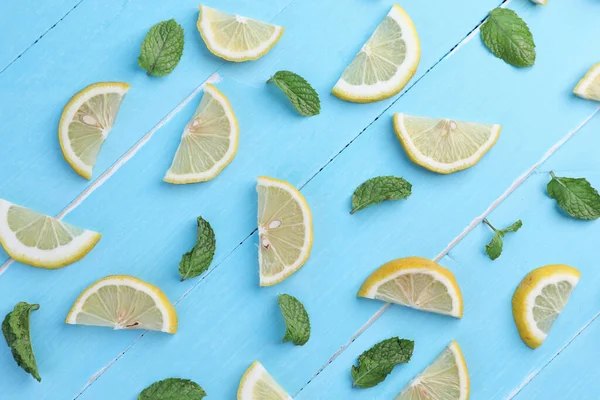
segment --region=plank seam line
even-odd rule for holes
[[[502,195],[492,202],[490,206],[479,216],[474,219],[459,235],[455,237],[445,249],[434,258],[434,261],[438,262],[474,228],[488,215],[497,207],[513,192],[522,184],[526,181],[528,177],[566,143],[578,131],[597,114],[600,109],[600,105],[593,113],[586,118],[566,135],[556,143],[545,153],[541,159],[514,181]],[[328,366],[380,317],[391,305],[391,303],[386,303],[355,333],[351,337],[348,342],[341,346],[339,350],[334,353],[325,364],[323,364],[311,378],[294,396],[295,398],[306,387]]]
[[[69,11],[49,28],[40,36],[32,43],[27,47],[11,61],[0,71],[0,75],[5,71],[31,48],[36,44],[48,33],[53,29],[61,22],[85,0],[81,0],[72,7]]]
[[[173,109],[139,140],[99,177],[66,206],[55,218],[61,219],[76,208],[95,191],[105,183],[109,179],[124,165],[137,154],[137,153],[151,138],[156,132],[166,124],[200,92],[206,83],[216,83],[220,81],[220,75],[215,72],[205,81],[200,85],[179,104]],[[9,258],[0,268],[0,275],[2,275],[15,260]]]
[[[465,44],[473,38],[488,18],[489,13],[456,44],[418,78],[409,86],[365,127],[328,161],[302,185],[300,186],[300,190],[313,179],[339,156],[349,147],[381,117],[403,97],[435,68],[446,59],[455,53]],[[503,0],[497,7],[505,7],[513,0]]]
[[[543,365],[539,368],[535,370],[528,376],[525,379],[518,387],[505,398],[505,400],[511,400],[516,396],[535,378],[552,362],[574,341],[600,316],[600,312],[598,312],[571,337],[557,352],[553,354],[551,358]]]

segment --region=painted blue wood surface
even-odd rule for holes
[[[9,399],[61,399],[74,397],[96,373],[126,350],[82,395],[81,399],[134,398],[145,385],[168,376],[188,376],[203,385],[212,398],[233,398],[242,371],[255,359],[260,359],[289,392],[303,399],[360,398],[390,398],[453,337],[463,346],[471,369],[474,398],[503,398],[582,326],[595,312],[592,253],[583,247],[569,262],[582,264],[583,281],[571,305],[576,311],[561,317],[547,344],[534,353],[520,343],[509,317],[509,297],[523,275],[531,268],[572,255],[555,242],[569,232],[569,246],[592,244],[597,223],[582,224],[563,218],[543,192],[546,175],[535,175],[490,217],[500,225],[522,215],[526,225],[518,239],[507,238],[507,252],[493,264],[481,252],[490,232],[479,226],[441,262],[456,273],[466,299],[465,320],[459,321],[392,307],[309,385],[309,381],[327,361],[380,307],[381,303],[355,299],[356,289],[374,268],[392,258],[414,254],[433,257],[557,141],[595,111],[595,105],[573,97],[569,91],[597,56],[600,28],[594,23],[599,4],[586,0],[552,4],[544,9],[520,2],[514,6],[531,26],[539,50],[536,67],[517,71],[491,56],[476,37],[441,62],[376,121],[392,100],[370,105],[346,104],[327,94],[341,71],[393,3],[353,1],[352,5],[315,1],[260,4],[232,0],[218,7],[274,21],[287,27],[284,37],[271,53],[257,63],[224,66],[206,52],[194,29],[196,3],[148,6],[144,1],[104,3],[86,0],[0,76],[2,116],[11,132],[21,126],[29,102],[38,116],[22,135],[7,136],[2,130],[0,196],[54,214],[61,210],[88,185],[64,164],[55,140],[55,127],[63,104],[72,93],[93,80],[122,79],[133,84],[94,176],[98,176],[215,70],[225,77],[219,87],[229,97],[241,123],[240,151],[234,162],[212,183],[177,188],[161,182],[178,142],[182,128],[198,103],[198,96],[171,120],[126,164],[67,217],[68,221],[103,233],[101,244],[80,263],[59,271],[43,271],[16,264],[0,277],[0,314],[22,299],[43,304],[33,321],[34,341],[44,382],[38,385],[15,366],[7,349],[0,346],[0,391]],[[261,173],[285,179],[302,188],[315,216],[315,246],[308,265],[276,288],[258,289],[255,236],[248,238],[255,226],[255,177]],[[79,292],[91,282],[110,273],[130,273],[160,286],[177,305],[181,326],[178,335],[147,334],[65,326],[62,319]],[[394,136],[390,118],[394,111],[504,124],[498,145],[472,170],[449,176],[433,175],[409,163]],[[420,77],[477,25],[495,2],[442,3],[434,8],[420,1],[401,2],[415,21],[424,47]],[[186,54],[172,77],[149,81],[134,63],[140,41],[150,24],[172,16],[186,23]],[[376,388],[364,391],[350,389],[348,370],[358,354],[378,340],[396,333],[417,340],[415,358]],[[323,115],[308,119],[297,117],[276,91],[262,83],[277,69],[292,69],[307,77],[322,95]],[[179,284],[175,270],[181,254],[193,244],[196,215],[203,215],[214,226],[219,244],[214,266],[207,277]],[[414,184],[414,194],[406,201],[386,204],[349,216],[349,194],[364,180],[380,174],[400,174]],[[280,344],[284,329],[275,300],[279,292],[294,294],[305,303],[313,321],[313,338],[302,348]],[[567,153],[562,170],[578,165],[586,171],[598,171],[593,134],[600,128],[597,116],[577,135],[587,153]],[[481,289],[481,281],[497,281],[498,296],[490,300]],[[563,20],[578,21],[568,32],[550,29]],[[370,127],[326,167],[318,172],[366,127]],[[61,50],[72,63],[49,56]],[[489,364],[490,349],[502,357]],[[38,69],[41,59],[49,63],[48,71]],[[97,20],[81,23],[92,12]],[[352,31],[339,27],[352,20]],[[550,227],[563,222],[558,232]],[[8,166],[18,174],[6,174]]]

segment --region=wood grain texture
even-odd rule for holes
[[[534,365],[516,335],[507,334],[506,296],[542,254],[520,243],[541,246],[546,240],[545,214],[539,216],[541,231],[523,229],[530,241],[507,238],[505,255],[484,271],[499,270],[498,296],[486,303],[471,265],[484,262],[483,245],[490,232],[478,228],[441,262],[456,272],[464,292],[476,299],[466,303],[465,320],[457,321],[393,307],[308,386],[308,381],[382,305],[354,297],[363,279],[385,260],[411,254],[434,257],[543,153],[595,110],[595,104],[575,98],[569,93],[576,81],[595,60],[600,27],[595,23],[592,0],[580,0],[541,9],[525,3],[516,4],[517,11],[531,25],[538,47],[538,65],[528,70],[515,70],[496,59],[474,38],[444,60],[375,121],[394,100],[369,105],[344,104],[327,93],[347,63],[387,11],[392,2],[373,3],[356,0],[343,6],[335,2],[291,2],[270,9],[254,2],[231,1],[219,7],[287,26],[283,39],[267,57],[254,64],[226,65],[207,54],[193,27],[196,3],[142,7],[142,2],[130,0],[119,12],[87,0],[0,76],[17,94],[19,84],[30,90],[10,100],[2,95],[0,110],[8,110],[9,131],[18,127],[24,112],[11,103],[25,105],[29,98],[40,118],[21,137],[8,137],[9,147],[0,147],[0,162],[18,172],[8,177],[0,167],[0,196],[55,214],[87,186],[62,162],[53,131],[63,102],[86,82],[120,76],[140,89],[127,96],[112,138],[107,142],[95,175],[108,167],[216,69],[224,78],[219,87],[229,98],[242,126],[239,155],[216,181],[178,188],[161,181],[199,96],[163,127],[128,163],[72,212],[66,221],[96,230],[105,234],[98,247],[80,263],[52,273],[16,264],[0,277],[1,312],[21,300],[40,302],[42,309],[33,321],[34,344],[44,383],[35,386],[10,360],[8,350],[0,346],[0,389],[9,398],[36,399],[73,398],[106,365],[128,349],[81,397],[82,399],[134,398],[144,386],[172,375],[197,380],[213,398],[233,398],[241,374],[254,359],[259,359],[292,395],[307,386],[297,398],[390,398],[453,337],[469,343],[466,349],[475,389],[492,396],[510,392]],[[277,287],[259,289],[255,249],[255,179],[260,173],[288,180],[302,190],[315,213],[315,246],[308,265]],[[175,336],[150,333],[139,339],[140,332],[110,332],[108,329],[65,326],[62,321],[78,293],[96,279],[112,273],[129,273],[160,286],[177,305],[181,331]],[[498,145],[474,169],[442,178],[408,162],[390,127],[392,111],[504,124]],[[436,8],[417,1],[402,2],[421,33],[423,59],[418,75],[433,66],[496,5],[493,1],[441,3]],[[357,355],[376,341],[396,333],[417,340],[414,360],[368,392],[351,391],[348,384],[350,366]],[[165,80],[150,80],[135,66],[137,47],[149,26],[173,15],[186,29],[186,52],[179,67]],[[306,77],[322,94],[323,115],[303,120],[264,82],[277,69],[291,69]],[[412,183],[415,192],[406,202],[385,203],[350,216],[350,196],[357,185],[374,175],[400,174]],[[202,214],[217,232],[217,251],[211,272],[204,278],[178,283],[177,262],[195,240],[195,217]],[[290,293],[303,301],[310,315],[314,335],[304,347],[280,344],[284,326],[277,306],[277,293]],[[517,206],[548,213],[554,223],[556,211],[538,187],[526,191],[538,174],[491,217],[505,223],[521,212]],[[462,339],[466,329],[491,320],[474,334],[504,334],[492,351],[509,347],[499,364],[487,365],[488,349],[478,338]],[[32,72],[38,60],[47,58],[54,73],[37,78]],[[573,320],[561,316],[560,323],[575,331],[591,310],[586,308]],[[549,355],[540,351],[560,344],[562,327],[535,356],[540,365]],[[99,12],[98,27],[70,19]],[[49,56],[59,47],[74,64]],[[81,40],[88,28],[97,41],[91,47]],[[575,22],[570,30],[550,28],[566,19]],[[320,170],[363,130],[374,123],[322,171]],[[556,244],[551,262],[566,254]],[[52,92],[39,89],[50,75]],[[585,229],[567,223],[572,233],[584,234]],[[597,117],[587,125],[597,130]],[[522,369],[506,366],[522,361]],[[548,209],[539,208],[540,195]]]

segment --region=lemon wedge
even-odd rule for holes
[[[199,5],[200,12],[197,23],[197,27],[204,41],[211,53],[228,61],[240,62],[258,59],[268,53],[279,40],[284,31],[283,27],[236,15],[231,15],[210,7]]]
[[[111,131],[123,99],[130,87],[127,83],[119,82],[100,82],[88,86],[73,96],[64,108],[60,119],[58,131],[59,135],[59,142],[65,159],[78,174],[87,179],[91,179],[94,166],[102,145]]]
[[[463,312],[463,298],[453,273],[432,261],[421,257],[407,257],[388,262],[375,271],[366,279],[358,293],[358,296],[402,305],[424,311],[448,315],[458,318],[462,318]]]
[[[303,266],[309,257],[313,241],[312,215],[309,207],[301,193],[294,187],[287,182],[267,177],[259,177],[257,186],[258,198],[258,232],[260,240],[259,249],[260,286],[269,286],[279,283]]]
[[[14,260],[40,268],[54,269],[63,267],[82,259],[97,243],[100,239],[101,235],[95,232],[78,228],[54,218],[11,203],[0,198],[0,242],[6,251]]]
[[[228,99],[217,88],[210,84],[205,84],[204,93],[200,103],[190,122],[186,125],[178,148],[173,161],[163,180],[175,184],[186,184],[207,181],[216,177],[233,159],[237,153],[239,133],[238,123]]]
[[[349,101],[362,103],[378,101],[388,98],[400,92],[415,73],[420,60],[420,41],[413,22],[406,12],[399,5],[394,5],[388,14],[343,73],[331,92],[338,98]]]
[[[578,96],[590,100],[600,101],[600,63],[598,63],[593,66],[590,69],[582,79],[578,83],[573,92]]]
[[[429,170],[443,174],[447,174],[466,169],[476,164],[491,147],[497,142],[501,129],[501,125],[493,125],[459,121],[447,119],[441,119],[412,116],[400,113],[396,113],[393,120],[396,134],[410,159],[417,164]]]
[[[84,290],[75,302],[67,316],[66,324],[74,324],[109,327],[115,330],[128,329],[145,329],[165,332],[175,334],[178,327],[178,321],[176,311],[164,293],[157,287],[131,276],[121,275],[113,275],[99,280]]]
[[[515,291],[512,302],[513,314],[519,334],[524,342],[530,347],[535,349],[544,342],[553,324],[566,305],[572,291],[580,280],[580,272],[576,269],[567,265],[558,264],[548,265],[531,271],[523,280]]]
[[[470,395],[470,382],[467,367],[461,350],[456,341],[452,341],[446,349],[420,374],[411,381],[394,400],[467,400]]]
[[[237,396],[237,400],[291,400],[291,398],[266,370],[260,362],[255,361],[246,371],[243,375],[238,388]]]

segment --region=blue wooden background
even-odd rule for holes
[[[453,338],[461,345],[470,371],[473,399],[599,399],[600,371],[597,366],[600,305],[597,252],[600,224],[567,218],[544,193],[551,169],[559,175],[587,177],[596,188],[600,187],[600,115],[597,104],[574,97],[571,89],[592,64],[600,61],[600,3],[596,0],[551,0],[545,8],[523,0],[398,0],[415,22],[422,43],[422,59],[416,74],[401,94],[382,102],[358,106],[338,100],[329,93],[340,74],[393,4],[391,0],[209,0],[206,5],[283,25],[287,29],[278,45],[258,62],[229,64],[209,54],[196,29],[197,0],[162,1],[154,0],[2,0],[0,10],[0,197],[103,233],[101,242],[83,261],[58,271],[47,271],[15,263],[0,249],[0,315],[6,314],[19,300],[42,304],[32,317],[33,342],[43,382],[39,384],[16,366],[7,347],[0,344],[0,399],[132,399],[153,381],[174,376],[193,379],[204,387],[211,399],[234,399],[239,379],[250,362],[258,358],[295,399],[390,399]],[[282,284],[268,288],[258,287],[255,184],[258,174],[285,179],[301,189],[314,213],[315,243],[309,263]],[[176,305],[181,327],[176,335],[64,325],[63,321],[76,296],[93,281],[110,274],[130,274],[160,286]],[[178,187],[161,181],[172,159],[183,128],[200,100],[202,84],[211,77],[229,98],[240,122],[241,134],[238,156],[215,181]],[[391,116],[397,111],[417,115],[454,118],[504,125],[498,144],[473,169],[447,176],[435,175],[411,163],[394,136]],[[363,280],[383,262],[412,254],[433,258],[454,272],[465,297],[464,319],[457,320],[354,297]],[[90,183],[77,176],[63,159],[57,140],[57,124],[65,102],[87,84],[113,79],[132,84],[110,137],[103,148]],[[569,263],[582,271],[582,279],[544,345],[535,351],[521,343],[512,319],[510,298],[516,286],[529,270],[550,263]],[[478,29],[490,10],[499,6],[514,9],[529,24],[537,45],[536,66],[518,70],[493,57],[481,43]],[[399,367],[381,384],[369,390],[352,389],[349,370],[359,354],[377,341],[395,335],[416,340],[412,362]],[[138,48],[151,25],[172,17],[185,27],[185,51],[180,65],[166,78],[148,78],[137,65]],[[382,204],[349,216],[350,196],[358,184],[375,175],[401,175],[414,185],[409,200]],[[322,114],[311,118],[299,117],[266,80],[279,69],[290,69],[306,77],[321,94]],[[196,215],[209,219],[217,235],[217,254],[208,274],[180,284],[176,270],[181,255],[194,244]],[[276,300],[277,293],[290,293],[303,301],[312,319],[312,338],[303,348],[281,343],[284,328]],[[504,254],[493,263],[482,252],[492,233],[479,222],[485,216],[500,227],[522,218],[524,229],[506,238]]]

